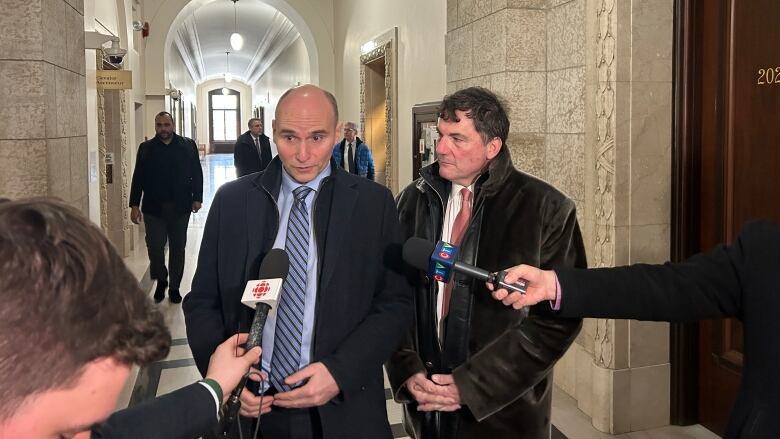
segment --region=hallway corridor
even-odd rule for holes
[[[134,405],[185,386],[201,378],[187,343],[185,326],[181,305],[170,303],[167,299],[159,304],[170,329],[173,341],[170,353],[165,359],[133,372],[118,403],[117,409]],[[652,430],[614,436],[599,432],[591,426],[590,419],[579,410],[575,401],[563,392],[555,388],[552,414],[553,422],[551,439],[606,439],[610,438],[635,439],[714,439],[718,437],[700,426],[682,427],[670,426]],[[198,252],[207,215],[215,194],[220,186],[235,179],[235,171],[232,154],[211,154],[201,161],[204,178],[204,196],[202,209],[191,217],[188,232],[185,267],[181,287],[182,294],[186,296],[190,289],[197,262]],[[145,247],[140,247],[134,256],[127,258],[126,262],[139,278],[143,288],[152,296],[154,284],[149,277]],[[388,383],[385,379],[385,394],[389,421],[395,438],[408,438],[403,430],[401,406],[393,402]]]

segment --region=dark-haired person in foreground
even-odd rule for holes
[[[0,200],[0,360],[0,439],[111,438],[197,438],[217,423],[217,401],[224,398],[259,356],[259,347],[240,357],[236,356],[236,345],[246,340],[246,334],[223,342],[211,358],[207,379],[151,401],[111,415],[132,365],[142,365],[165,358],[169,349],[171,337],[163,319],[101,231],[73,207],[52,199],[32,199],[15,201]]]
[[[780,438],[780,320],[777,316],[780,305],[780,287],[778,281],[780,270],[780,223],[754,222],[745,226],[732,245],[717,247],[709,253],[696,255],[683,262],[658,265],[639,264],[630,266],[584,270],[561,269],[543,270],[527,265],[521,265],[510,269],[505,281],[512,283],[523,277],[530,282],[527,294],[511,293],[501,289],[493,292],[494,297],[517,309],[549,300],[560,317],[617,318],[662,321],[685,321],[731,317],[739,318],[744,323],[744,366],[740,390],[724,437],[745,439]]]
[[[484,284],[456,273],[449,284],[428,282],[423,271],[416,270],[416,326],[386,365],[395,400],[404,404],[404,419],[407,432],[416,439],[545,439],[549,437],[552,388],[552,368],[574,340],[582,322],[578,319],[550,319],[539,313],[508,310],[490,298]],[[547,183],[514,168],[507,144],[510,121],[498,96],[483,88],[471,87],[445,97],[439,109],[437,162],[420,170],[420,178],[405,188],[398,197],[399,216],[405,238],[418,237],[434,242],[442,240],[459,246],[458,260],[491,271],[528,260],[545,267],[586,267],[586,258],[573,201]]]

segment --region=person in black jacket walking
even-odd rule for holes
[[[182,299],[179,289],[183,272],[188,225],[190,213],[198,212],[202,205],[203,177],[197,147],[193,140],[174,134],[172,116],[167,112],[160,112],[155,118],[156,136],[139,146],[132,182],[129,205],[131,209],[131,221],[136,224],[143,220],[146,225],[146,242],[150,263],[150,276],[157,281],[154,297],[156,302],[163,301],[170,274],[169,298],[172,303],[179,303]],[[169,268],[165,267],[164,252],[167,241],[169,248]]]
[[[251,118],[248,123],[249,130],[240,136],[234,146],[234,164],[236,168],[236,176],[239,177],[264,170],[272,159],[269,139],[266,135],[262,133],[263,127],[262,120],[258,118]]]

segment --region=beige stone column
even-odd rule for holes
[[[672,33],[673,0],[585,0],[586,58],[585,234],[589,252],[589,265],[599,267],[645,262],[662,262],[669,258],[670,221]],[[606,319],[587,320],[578,340],[556,370],[567,377],[563,388],[576,399],[580,409],[591,417],[593,425],[601,431],[616,433],[643,430],[668,424],[670,405],[669,324]]]
[[[516,167],[549,181],[575,200],[591,267],[665,261],[669,257],[672,28],[674,0],[448,0],[446,50],[448,92],[472,85],[485,86],[505,97],[510,107],[511,128],[508,143]],[[642,430],[669,423],[669,367],[668,324],[588,318],[577,341],[556,367],[555,384],[576,399],[579,407],[599,430],[614,433]]]
[[[84,31],[83,0],[0,0],[0,26],[4,33],[0,40],[0,150],[0,196],[14,198],[51,195],[59,197],[88,213],[87,159]]]

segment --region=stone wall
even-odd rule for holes
[[[448,92],[473,85],[486,86],[504,97],[509,105],[511,126],[508,144],[516,167],[551,182],[575,200],[591,267],[665,261],[669,257],[672,32],[673,0],[448,0],[446,50]],[[577,341],[556,367],[556,384],[573,397],[598,430],[614,433],[642,430],[669,423],[669,351],[668,324],[588,318]]]
[[[87,160],[84,31],[84,0],[0,0],[0,26],[4,33],[0,41],[0,148],[0,196],[13,198],[50,195],[60,197],[88,214]]]

